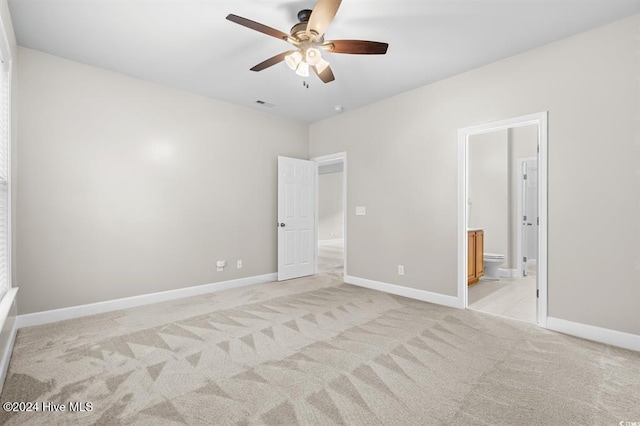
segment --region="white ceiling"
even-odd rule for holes
[[[337,80],[325,85],[315,76],[304,78],[297,76],[282,63],[258,73],[248,71],[253,65],[290,48],[287,43],[227,21],[225,16],[231,12],[288,33],[300,9],[313,8],[315,0],[10,0],[10,8],[17,39],[19,45],[229,102],[307,122],[313,122],[335,115],[334,106],[339,105],[347,111],[604,24],[640,12],[640,0],[344,0],[333,23],[325,35],[327,39],[359,39],[388,42],[390,46],[386,56],[327,55]],[[256,99],[276,105],[270,108],[255,104]],[[303,87],[303,80],[309,83],[309,89]]]

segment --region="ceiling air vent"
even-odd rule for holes
[[[260,100],[256,100],[255,103],[264,107],[269,108],[273,108],[275,105],[268,102],[267,102]]]

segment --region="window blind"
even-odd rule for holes
[[[9,112],[10,106],[10,70],[9,66],[10,62],[3,56],[0,68],[0,299],[11,286],[10,271],[10,251],[11,247],[10,236],[9,206],[10,198],[10,181],[9,154],[10,116]]]

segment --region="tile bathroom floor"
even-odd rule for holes
[[[531,323],[537,323],[536,312],[536,278],[534,273],[530,273],[527,277],[517,278],[511,278],[501,277],[499,281],[482,280],[468,289],[468,307],[471,309]]]

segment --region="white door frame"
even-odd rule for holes
[[[467,263],[467,204],[468,174],[467,170],[468,162],[468,145],[470,136],[499,130],[535,124],[538,126],[538,142],[539,146],[538,159],[538,207],[540,223],[538,230],[538,242],[537,277],[539,290],[538,307],[538,325],[546,328],[547,320],[547,210],[547,175],[548,131],[548,110],[538,113],[517,117],[510,119],[463,128],[458,130],[458,293],[458,305],[465,310],[468,306]]]
[[[335,160],[342,160],[343,166],[343,231],[343,281],[347,274],[347,219],[348,215],[347,198],[347,152],[337,152],[339,153],[330,154],[311,158],[310,160],[316,162],[318,166],[317,169],[324,163],[332,163],[337,161]],[[319,192],[318,188],[319,180],[317,174],[316,179],[316,211],[315,215],[316,219],[315,252],[315,262],[314,273],[317,273],[317,261],[318,257],[317,253],[318,247],[318,225],[319,207],[318,196]]]
[[[537,161],[538,157],[528,157],[524,158],[518,159],[518,169],[517,202],[517,211],[518,225],[516,228],[516,252],[517,260],[516,264],[518,276],[523,276],[522,272],[524,269],[523,260],[523,251],[524,239],[522,222],[522,218],[524,214],[523,208],[525,193],[524,195],[523,180],[523,166],[525,162],[532,161]]]

